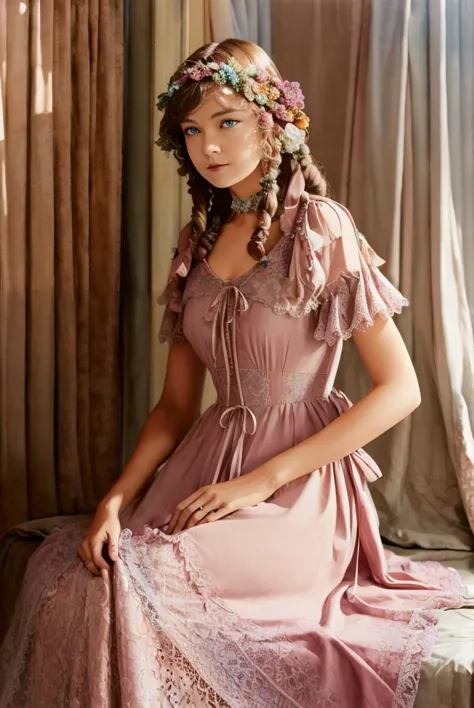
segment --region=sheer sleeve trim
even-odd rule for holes
[[[339,278],[326,286],[320,296],[320,305],[317,312],[317,324],[314,334],[315,340],[324,341],[332,347],[339,339],[347,340],[351,337],[354,330],[365,331],[374,324],[374,318],[378,315],[386,319],[400,313],[404,307],[409,305],[408,301],[377,268],[372,268],[363,260],[360,272],[356,274],[349,272],[341,273]]]

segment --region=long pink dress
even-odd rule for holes
[[[271,499],[219,521],[171,536],[164,532],[177,503],[203,485],[242,475],[315,433],[350,407],[347,397],[333,387],[343,342],[354,329],[367,329],[377,314],[387,319],[408,303],[376,268],[382,262],[358,234],[346,209],[330,200],[308,196],[300,171],[292,179],[281,220],[283,237],[269,255],[267,268],[259,264],[234,281],[221,281],[206,263],[193,264],[189,229],[182,230],[165,297],[167,303],[161,331],[161,339],[176,342],[186,338],[211,371],[219,398],[197,421],[142,498],[123,512],[119,557],[106,581],[90,575],[75,552],[87,526],[81,523],[51,535],[31,558],[13,622],[1,651],[0,708],[76,708],[218,706],[241,708],[411,708],[414,702],[422,659],[433,645],[440,610],[463,605],[463,589],[455,571],[434,563],[414,563],[383,550],[368,484],[381,475],[374,461],[361,449],[280,489]]]

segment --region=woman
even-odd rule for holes
[[[178,69],[158,104],[164,111],[158,144],[177,158],[180,174],[187,177],[194,205],[190,224],[181,232],[163,301],[166,305],[160,337],[171,344],[163,393],[148,419],[129,463],[99,508],[89,529],[80,523],[48,538],[31,558],[16,614],[2,650],[1,708],[23,706],[181,706],[386,708],[413,705],[421,662],[433,642],[439,610],[463,604],[458,574],[437,564],[411,563],[383,550],[367,483],[381,476],[377,466],[361,447],[411,413],[421,401],[411,361],[391,316],[408,303],[377,269],[382,262],[357,230],[347,209],[326,197],[326,184],[306,148],[308,121],[299,84],[283,81],[263,49],[246,42],[231,40],[201,48]],[[333,386],[344,340],[352,336],[374,385],[370,393],[354,406]],[[199,416],[205,368],[211,369],[219,401]],[[166,460],[158,477],[153,473]]]

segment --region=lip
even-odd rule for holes
[[[228,163],[224,164],[209,165],[208,168],[209,170],[213,171],[217,171],[223,168],[224,167],[228,166]]]

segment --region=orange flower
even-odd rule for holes
[[[302,130],[307,130],[309,126],[310,122],[309,118],[305,113],[301,111],[298,115],[299,116],[295,119],[294,123],[296,127]]]

